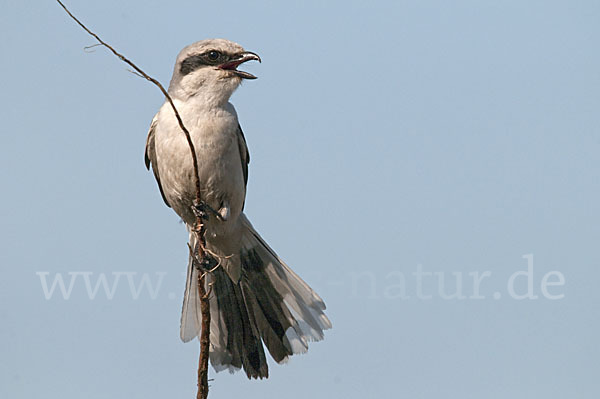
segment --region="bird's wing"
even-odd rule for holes
[[[147,169],[149,170],[151,164],[152,165],[152,169],[155,177],[157,181],[161,195],[165,203],[169,207],[171,207],[166,198],[162,187],[158,170],[157,165],[157,160],[156,156],[154,136],[157,123],[157,114],[153,118],[148,134],[145,151],[145,164]]]
[[[240,125],[238,123],[238,142],[242,166],[244,177],[245,184],[247,187],[248,177],[248,165],[250,161],[250,155],[247,146],[243,131],[242,130]]]

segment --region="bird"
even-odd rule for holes
[[[256,231],[244,213],[250,156],[245,137],[230,98],[243,81],[257,78],[253,75],[237,68],[247,61],[262,61],[257,54],[246,50],[238,44],[225,39],[209,39],[196,42],[182,49],[177,56],[168,92],[195,146],[203,209],[210,209],[205,225],[206,250],[216,266],[206,275],[210,289],[210,363],[216,371],[228,370],[234,372],[243,369],[249,379],[269,378],[265,347],[277,364],[285,363],[292,355],[307,352],[309,341],[320,341],[332,325],[325,312],[326,306],[320,296],[287,265]],[[195,245],[196,236],[193,232],[197,211],[194,170],[189,145],[170,104],[166,100],[152,120],[146,141],[145,162],[147,169],[152,169],[164,202],[182,219],[188,229],[191,248]],[[181,341],[188,342],[199,336],[201,325],[200,300],[196,285],[200,271],[190,256],[180,326]]]

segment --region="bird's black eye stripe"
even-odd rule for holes
[[[216,50],[210,50],[200,54],[192,55],[188,57],[181,62],[180,71],[181,75],[186,75],[203,66],[212,66],[221,64],[229,60],[230,56],[226,54],[220,52]]]
[[[198,68],[202,66],[206,65],[201,55],[193,55],[188,57],[181,62],[180,71],[181,75],[186,75],[192,72]]]

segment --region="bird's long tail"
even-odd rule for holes
[[[285,362],[290,355],[307,352],[309,341],[323,340],[325,330],[331,328],[331,323],[324,313],[325,305],[321,298],[296,274],[283,262],[258,234],[247,219],[242,214],[244,229],[242,236],[241,264],[242,270],[240,281],[235,284],[223,268],[218,268],[210,274],[209,282],[212,286],[210,305],[211,314],[210,351],[211,363],[217,372],[226,369],[232,372],[243,368],[249,378],[268,378],[268,369],[263,344],[277,363]],[[199,335],[201,318],[197,284],[199,272],[189,262],[181,325],[181,338],[185,343]]]

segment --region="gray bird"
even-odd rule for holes
[[[197,42],[184,48],[178,55],[168,91],[192,138],[197,155],[203,205],[212,211],[206,223],[206,247],[217,268],[208,276],[212,289],[210,300],[211,322],[210,345],[210,361],[217,372],[228,368],[231,372],[243,368],[249,378],[267,378],[268,370],[263,344],[277,363],[285,362],[290,355],[307,352],[309,341],[323,340],[325,330],[331,328],[331,323],[324,313],[325,303],[301,278],[288,267],[257,233],[243,212],[248,178],[249,151],[235,109],[229,101],[230,97],[244,79],[256,79],[252,74],[237,69],[240,64],[252,60],[261,61],[259,56],[228,40],[211,39]],[[192,159],[186,139],[169,104],[165,102],[152,120],[146,144],[145,160],[147,168],[151,165],[164,201],[180,216],[190,230],[195,221],[194,202],[196,197]],[[201,318],[199,298],[196,285],[199,272],[189,260],[180,331],[181,338],[185,343],[199,335]],[[194,236],[190,233],[190,243],[194,246]]]

